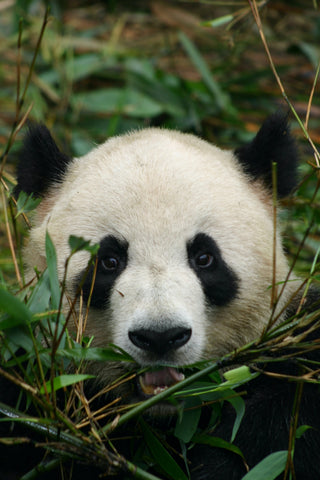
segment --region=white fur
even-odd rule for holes
[[[271,297],[273,242],[273,221],[269,202],[265,200],[266,194],[259,185],[250,183],[240,168],[232,152],[221,150],[191,135],[159,129],[149,129],[113,138],[81,158],[74,159],[61,186],[56,186],[40,206],[27,251],[28,266],[44,266],[44,239],[47,228],[57,249],[59,276],[63,275],[65,261],[69,254],[68,239],[71,234],[81,236],[97,243],[110,234],[129,242],[129,258],[127,267],[115,284],[108,311],[90,311],[87,334],[94,335],[96,345],[105,346],[111,341],[126,350],[142,365],[153,364],[152,358],[132,344],[128,336],[129,329],[154,327],[159,330],[179,326],[192,329],[192,336],[187,344],[167,356],[167,362],[181,365],[223,354],[256,337],[269,320],[271,312]],[[241,280],[238,297],[225,307],[207,306],[200,282],[188,264],[186,243],[200,232],[210,235],[218,245],[225,261]],[[85,268],[88,258],[82,251],[72,259],[69,269],[68,283],[70,292],[72,280]],[[276,246],[277,268],[277,282],[285,279],[288,269],[278,236]],[[288,301],[289,291],[280,300],[279,309]],[[109,377],[106,370],[100,376]]]

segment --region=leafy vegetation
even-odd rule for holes
[[[185,458],[186,473],[172,450],[172,439],[189,448],[194,444],[202,443],[229,450],[245,459],[237,446],[233,444],[245,410],[244,401],[236,390],[260,374],[245,366],[233,368],[220,377],[219,369],[242,363],[275,361],[275,357],[267,359],[266,354],[276,345],[284,359],[292,354],[292,349],[297,348],[300,357],[314,347],[293,336],[300,322],[296,318],[266,332],[259,341],[248,345],[214,362],[199,363],[185,369],[186,379],[136,405],[122,405],[117,398],[106,402],[105,392],[115,389],[121,382],[133,380],[140,372],[130,374],[105,388],[92,399],[86,397],[82,384],[94,377],[84,372],[87,361],[110,361],[133,362],[129,356],[115,347],[95,348],[90,346],[91,338],[82,337],[77,343],[68,331],[68,321],[73,313],[74,302],[68,313],[62,313],[63,283],[61,288],[57,273],[55,250],[48,235],[46,241],[47,269],[39,278],[30,295],[16,296],[0,288],[0,310],[5,312],[0,319],[1,343],[1,362],[0,373],[6,380],[19,387],[16,408],[0,403],[0,411],[3,416],[2,421],[18,422],[47,440],[44,445],[50,452],[51,456],[42,460],[37,467],[21,478],[25,480],[50,471],[70,459],[91,465],[105,473],[120,472],[131,472],[137,478],[153,479],[165,477],[184,480],[188,478],[188,465]],[[166,439],[147,425],[141,416],[147,409],[164,400],[172,402],[181,412],[174,428],[166,434]],[[245,479],[274,478],[285,469],[288,456],[288,451],[280,451],[267,458],[246,475]],[[230,402],[236,412],[236,416],[230,442],[208,434],[213,428],[220,415],[222,401]],[[123,426],[134,453],[135,463],[112,452],[122,443]],[[93,262],[97,249],[82,239],[71,237],[70,242],[71,256],[81,249],[89,250]],[[201,409],[204,405],[211,410],[210,421],[205,430],[200,427]],[[24,438],[5,438],[0,439],[4,444],[24,442]],[[317,381],[317,373],[309,369],[308,382]],[[317,314],[313,314],[303,320],[313,324]],[[158,476],[148,472],[151,466]],[[104,399],[96,407],[98,397]],[[66,264],[65,277],[68,269],[68,260]],[[142,461],[145,468],[139,467]]]
[[[40,468],[25,475],[24,480],[80,458],[102,472],[131,474],[138,478],[188,478],[188,465],[185,459],[186,449],[197,443],[207,443],[242,454],[233,442],[244,412],[244,401],[235,390],[257,376],[246,367],[235,368],[221,378],[219,372],[220,366],[231,366],[259,361],[273,347],[275,337],[285,359],[298,340],[292,336],[292,344],[285,341],[297,328],[298,318],[270,330],[256,343],[246,346],[218,361],[191,366],[185,371],[186,379],[138,405],[120,405],[111,401],[101,408],[98,396],[92,403],[86,398],[83,387],[90,379],[84,368],[87,361],[132,361],[127,354],[112,346],[101,349],[90,347],[91,338],[74,338],[67,328],[73,305],[68,312],[62,312],[63,283],[58,282],[54,247],[47,237],[47,269],[30,292],[25,286],[21,254],[21,239],[29,225],[28,214],[35,206],[35,199],[21,195],[15,202],[11,194],[14,183],[14,165],[21,138],[21,130],[27,119],[45,122],[73,155],[81,155],[106,137],[146,125],[158,125],[196,132],[220,145],[233,147],[249,139],[265,115],[281,105],[292,111],[293,124],[305,161],[301,168],[304,177],[296,195],[287,201],[282,217],[286,225],[286,246],[294,267],[304,276],[306,292],[311,281],[319,282],[320,222],[318,129],[320,123],[318,90],[319,56],[319,10],[315,2],[272,2],[263,7],[255,1],[235,1],[230,5],[213,2],[131,2],[126,6],[113,2],[80,6],[72,3],[60,9],[55,1],[51,6],[54,17],[46,13],[43,2],[17,1],[9,7],[4,6],[0,16],[2,57],[0,72],[3,87],[0,92],[1,111],[0,116],[2,220],[0,234],[1,249],[0,328],[1,335],[0,374],[20,390],[15,409],[0,405],[2,415],[49,439],[46,446],[52,455],[43,461]],[[184,402],[177,422],[165,438],[141,419],[141,413],[152,405],[165,399],[177,405],[183,397]],[[293,428],[291,432],[291,449],[274,453],[246,475],[245,479],[273,479],[287,469],[296,439],[304,431]],[[230,443],[208,434],[220,417],[222,401],[231,403],[237,414]],[[127,458],[117,456],[116,450],[123,442],[124,427],[133,433]],[[94,259],[95,248],[81,239],[72,238],[71,253],[85,248]],[[202,404],[210,408],[210,422],[206,431],[199,425]],[[301,341],[297,349],[301,354],[313,346]],[[317,382],[316,372],[310,369],[307,381]],[[118,379],[119,383],[133,380],[131,375]],[[25,440],[4,438],[6,444]],[[307,321],[317,319],[315,313]],[[115,389],[116,384],[105,387]]]

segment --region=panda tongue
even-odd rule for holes
[[[175,368],[170,367],[166,367],[160,370],[147,372],[139,377],[139,381],[143,392],[147,395],[154,395],[164,390],[170,386],[184,379],[184,375],[176,370]]]

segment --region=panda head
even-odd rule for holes
[[[81,158],[70,159],[60,152],[45,126],[32,127],[26,138],[19,165],[17,191],[32,192],[43,200],[37,210],[25,255],[30,271],[35,267],[45,269],[45,236],[48,231],[55,245],[58,257],[58,272],[62,279],[66,260],[70,253],[68,241],[70,235],[80,236],[100,245],[86,334],[94,337],[94,345],[103,347],[112,342],[127,351],[139,366],[165,366],[159,372],[143,376],[142,385],[151,389],[178,381],[178,369],[171,367],[190,364],[203,359],[218,357],[256,338],[268,322],[272,311],[271,290],[274,253],[276,258],[276,282],[286,279],[288,268],[278,233],[275,240],[272,202],[272,162],[277,164],[277,197],[287,196],[296,183],[297,153],[284,116],[278,114],[269,117],[251,143],[234,151],[224,151],[192,135],[161,129],[150,128],[110,139]],[[72,257],[68,270],[67,291],[74,296],[87,268],[88,253],[80,252]],[[103,384],[115,378],[123,366],[112,367],[108,364],[98,367],[98,380]],[[83,300],[88,301],[94,273],[92,269],[86,277],[83,287]],[[291,294],[288,286],[278,301],[278,312],[287,304]]]

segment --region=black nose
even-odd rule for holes
[[[164,331],[160,331],[148,329],[140,329],[129,331],[129,338],[134,345],[143,350],[159,354],[165,354],[171,350],[175,350],[186,344],[189,340],[193,330],[180,327],[176,327]]]

